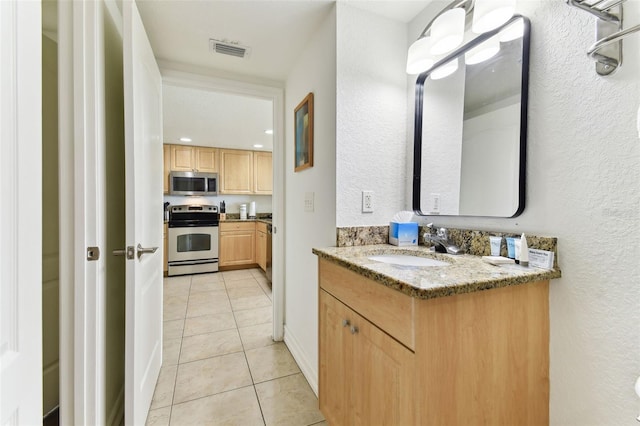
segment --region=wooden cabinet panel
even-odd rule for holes
[[[256,239],[255,222],[249,222],[245,223],[239,222],[233,222],[229,223],[220,223],[220,229],[219,252],[219,267],[229,266],[248,265],[256,263],[255,256]]]
[[[251,194],[253,191],[253,151],[225,150],[220,150],[220,194]]]
[[[254,163],[254,185],[253,189],[255,194],[272,194],[273,186],[273,177],[272,152],[256,152],[253,153]]]
[[[192,146],[176,145],[171,145],[171,160],[170,165],[172,171],[192,171],[195,169],[195,165],[194,150]]]
[[[321,289],[319,310],[320,320],[319,340],[320,344],[319,362],[320,366],[320,408],[331,425],[369,425],[376,424],[405,425],[415,424],[415,410],[413,405],[414,391],[414,354],[409,350],[325,291]]]
[[[195,147],[194,151],[195,161],[195,169],[199,172],[215,173],[219,171],[218,160],[219,150],[215,148]]]
[[[163,158],[164,162],[163,171],[163,175],[164,179],[163,184],[163,191],[166,195],[169,191],[169,176],[171,169],[171,145],[165,144],[163,147]]]
[[[256,262],[262,270],[266,272],[267,264],[267,233],[257,230],[256,233]]]

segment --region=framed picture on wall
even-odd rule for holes
[[[313,120],[314,109],[313,105],[314,97],[313,93],[309,93],[294,110],[295,135],[294,139],[295,147],[294,158],[295,162],[293,171],[298,172],[308,168],[313,167],[313,137],[314,133]]]

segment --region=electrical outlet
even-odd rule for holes
[[[374,192],[372,191],[362,191],[362,212],[365,213],[370,213],[374,211],[373,206],[373,202]]]
[[[431,208],[430,213],[433,214],[439,214],[440,210],[440,194],[438,193],[432,193],[430,194],[431,204],[430,202]]]
[[[304,206],[304,211],[307,212],[314,212],[314,192],[307,192],[305,193]]]

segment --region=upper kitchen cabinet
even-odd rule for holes
[[[218,172],[218,148],[203,147],[179,145],[171,145],[170,165],[171,171],[183,171],[206,172]]]
[[[273,187],[273,177],[272,154],[271,152],[253,152],[254,166],[254,193],[259,194],[271,195]]]
[[[171,169],[171,145],[165,144],[163,147],[163,155],[164,161],[163,172],[164,170],[163,179],[163,191],[166,195],[169,191],[169,177]]]
[[[232,150],[222,149],[220,152],[220,194],[253,194],[253,178],[254,174],[253,155],[253,151]]]

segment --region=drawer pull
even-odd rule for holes
[[[342,322],[343,327],[346,327],[350,325],[350,321],[348,319],[344,319]]]
[[[353,335],[357,334],[359,331],[358,327],[356,326],[351,326],[350,330]]]

